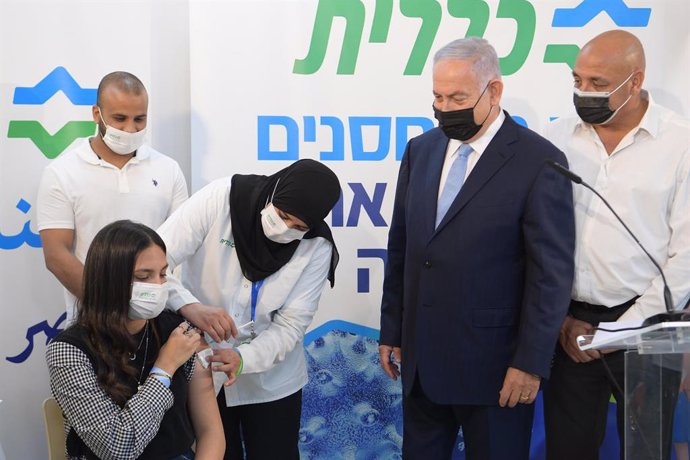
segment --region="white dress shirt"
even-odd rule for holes
[[[243,371],[234,384],[224,389],[228,406],[274,401],[293,394],[307,383],[307,372],[303,346],[304,335],[314,316],[329,271],[332,247],[329,241],[319,237],[302,240],[289,262],[278,271],[266,278],[258,294],[255,319],[256,339],[237,347],[243,358]],[[168,305],[176,310],[185,305],[196,302],[225,308],[238,327],[247,323],[251,320],[251,297],[252,283],[243,276],[235,248],[231,222],[229,201],[231,177],[213,182],[191,196],[158,230],[167,247],[167,257],[171,269],[186,261],[182,271],[182,284],[173,276],[168,277],[170,292]],[[218,384],[219,373],[214,373],[214,379]]]
[[[465,177],[466,179],[493,138],[502,125],[505,119],[505,113],[498,107],[499,113],[498,117],[491,123],[484,134],[480,138],[469,144],[473,150],[469,155]],[[458,150],[462,143],[459,139],[450,139],[447,148],[444,163],[441,174],[438,195],[439,199],[446,182],[451,167],[458,155]]]
[[[574,116],[559,119],[547,127],[545,136],[566,154],[572,171],[604,196],[665,272],[676,309],[684,307],[690,291],[690,122],[653,102],[650,96],[648,109],[637,127],[629,132],[609,156],[594,128]],[[575,276],[572,295],[573,299],[599,305],[616,306],[636,296],[641,297],[618,321],[639,320],[665,311],[662,280],[657,269],[598,197],[582,186],[574,185],[576,232]]]

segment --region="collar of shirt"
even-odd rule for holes
[[[500,128],[505,120],[505,113],[499,108],[499,115],[488,127],[486,132],[481,137],[470,144],[473,149],[472,153],[468,156],[468,160],[465,178],[468,177],[472,170],[479,160],[480,156],[485,150]],[[440,179],[439,185],[438,198],[445,185],[451,166],[457,155],[457,151],[462,142],[456,139],[450,139],[448,144]]]
[[[110,164],[101,159],[95,152],[92,147],[88,138],[87,137],[77,149],[77,154],[80,158],[88,163],[95,165],[105,166]],[[135,164],[146,159],[151,155],[147,145],[142,145],[137,151],[135,156],[130,159],[127,164]]]

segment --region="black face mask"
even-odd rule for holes
[[[573,101],[577,114],[584,122],[595,125],[599,125],[604,124],[611,120],[615,115],[617,111],[611,110],[608,96],[599,97],[595,96],[582,96],[574,92],[573,97]]]
[[[447,137],[465,142],[475,136],[480,130],[491,112],[491,109],[481,124],[476,124],[474,120],[474,109],[482,97],[489,85],[488,83],[474,105],[469,108],[452,111],[441,111],[432,105],[435,118],[439,121],[439,126]]]
[[[607,124],[630,99],[631,94],[622,105],[615,110],[610,109],[610,96],[623,86],[632,76],[633,73],[616,88],[610,92],[582,92],[578,88],[574,88],[573,101],[577,114],[584,122],[595,125]]]

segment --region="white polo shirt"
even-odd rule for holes
[[[45,168],[39,187],[37,205],[38,231],[49,229],[71,229],[75,231],[74,254],[83,264],[90,244],[97,232],[106,225],[116,220],[127,219],[144,224],[154,229],[161,225],[170,214],[188,198],[186,182],[177,162],[146,145],[141,147],[122,169],[100,159],[92,149],[86,138],[77,148],[61,155]],[[65,298],[69,323],[73,317],[75,297],[65,289]]]
[[[291,259],[276,272],[266,278],[258,292],[255,317],[256,338],[237,347],[243,358],[243,371],[234,384],[224,389],[227,406],[233,406],[274,401],[293,394],[307,383],[307,371],[303,345],[304,335],[314,316],[329,272],[332,248],[331,243],[322,237],[301,240]],[[184,262],[182,284],[172,275],[168,275],[169,297],[168,306],[176,310],[185,305],[195,302],[225,308],[238,326],[246,324],[251,318],[252,283],[243,276],[235,248],[229,205],[231,177],[215,181],[198,191],[173,214],[158,230],[166,245],[168,261],[172,269]],[[226,380],[223,373],[214,373],[214,379]],[[231,345],[224,343],[213,347]],[[261,225],[257,218],[256,225]]]

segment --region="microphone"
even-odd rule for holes
[[[580,177],[554,160],[546,159],[545,163],[553,169],[576,184],[584,186],[600,198],[606,206],[617,219],[645,254],[660,273],[663,283],[663,297],[666,310],[666,313],[661,313],[648,318],[643,322],[643,326],[649,326],[664,322],[685,320],[686,313],[682,311],[675,311],[673,307],[672,295],[666,280],[665,274],[660,266],[657,262],[649,253],[604,197]]]

